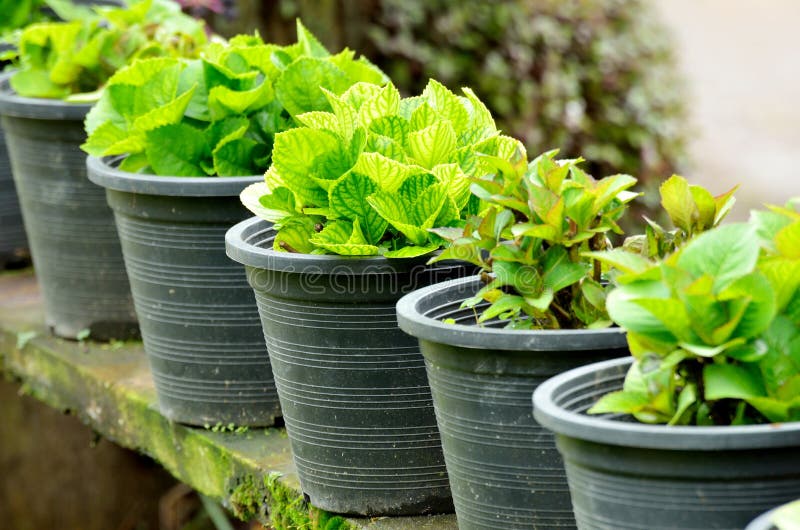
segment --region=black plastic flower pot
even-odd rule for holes
[[[7,78],[0,81],[0,114],[10,161],[37,276],[43,296],[46,323],[57,336],[76,338],[88,329],[93,339],[125,339],[139,336],[136,317],[112,213],[105,201],[105,193],[87,179],[84,153],[78,147],[85,139],[83,120],[90,106],[69,104],[59,100],[20,97],[12,91]]]
[[[232,227],[226,235],[228,256],[246,266],[249,281],[255,293],[301,487],[313,505],[332,512],[368,515],[409,515],[452,511],[452,502],[422,357],[416,342],[398,329],[394,307],[399,298],[412,289],[466,273],[469,267],[459,263],[444,263],[431,267],[425,265],[426,258],[389,260],[381,257],[354,258],[326,255],[296,254],[272,250],[275,232],[267,222],[254,218]]]
[[[460,308],[463,301],[473,296],[483,286],[479,277],[470,277],[438,284],[412,293],[399,300],[397,310],[400,327],[419,341],[425,360],[460,530],[575,528],[567,483],[552,435],[534,421],[530,407],[530,395],[537,386],[552,375],[598,360],[628,355],[625,335],[620,329],[586,330],[507,330],[499,320],[478,326],[474,310]]]
[[[87,164],[90,180],[106,188],[108,202],[114,212],[146,351],[154,378],[160,409],[164,415],[175,421],[197,425],[234,424],[240,426],[271,426],[281,414],[255,300],[242,266],[229,260],[225,253],[225,232],[232,225],[249,215],[237,197],[243,188],[264,177],[170,177],[136,174],[117,170],[114,161],[88,157]]]
[[[800,422],[764,425],[707,427],[646,425],[622,415],[590,416],[584,412],[607,392],[620,390],[632,360],[628,358],[604,362],[576,369],[553,378],[540,386],[533,395],[535,417],[542,425],[555,432],[558,448],[563,457],[571,490],[574,511],[580,530],[652,529],[741,529],[762,512],[800,496],[800,460],[797,455],[800,444]]]
[[[0,269],[23,265],[28,262],[30,256],[15,186],[13,180],[10,163],[7,154],[3,131],[0,127]]]

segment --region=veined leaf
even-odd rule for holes
[[[335,135],[322,130],[318,130],[298,128],[282,132],[275,135],[275,142],[273,150],[273,168],[280,176],[282,183],[298,196],[303,205],[327,205],[327,193],[308,177],[317,159],[339,148],[341,144]]]
[[[427,104],[431,106],[441,117],[449,121],[455,131],[460,131],[466,129],[469,123],[469,115],[467,110],[459,98],[443,85],[431,78],[421,96],[426,99]]]
[[[315,224],[312,218],[303,216],[295,216],[283,220],[280,228],[277,233],[273,242],[273,250],[308,254],[314,250],[314,245],[311,241],[316,233],[315,228]]]
[[[372,120],[369,125],[369,132],[389,138],[401,146],[407,146],[407,136],[410,131],[410,125],[408,121],[399,116],[385,116]]]
[[[417,171],[413,168],[401,163],[386,157],[379,153],[368,152],[364,152],[360,154],[353,171],[367,176],[383,190],[391,193],[397,191],[406,179]]]
[[[414,245],[423,246],[427,244],[429,235],[427,231],[416,224],[411,214],[407,209],[407,204],[403,201],[395,194],[390,194],[382,191],[378,191],[367,198],[369,205],[385,220],[396,229],[405,235]]]
[[[372,83],[358,82],[348,88],[340,97],[358,111],[364,102],[372,98],[382,90],[381,86]]]
[[[341,70],[331,63],[322,59],[309,57],[301,57],[290,64],[281,74],[275,83],[275,95],[291,116],[311,111],[327,111],[331,110],[330,104],[321,89],[325,88],[336,94],[340,94],[349,87],[346,75]]]
[[[332,185],[329,191],[329,202],[332,211],[340,216],[361,224],[366,231],[367,241],[372,244],[376,244],[381,238],[387,227],[387,223],[370,205],[367,198],[378,190],[378,186],[369,177],[354,171],[343,176]]]
[[[740,223],[721,226],[714,230],[699,235],[684,247],[677,259],[677,264],[697,277],[708,274],[714,277],[714,289],[718,292],[724,289],[739,278],[753,271],[758,257],[759,245],[753,229],[750,225]]]
[[[447,122],[438,122],[433,125],[421,130],[409,133],[408,137],[410,154],[418,164],[426,169],[430,169],[437,165],[450,162],[457,144],[457,139],[453,127]]]
[[[390,83],[385,86],[376,94],[369,99],[363,102],[358,111],[359,122],[365,127],[369,127],[373,121],[389,116],[396,116],[399,110],[400,94],[396,87]]]

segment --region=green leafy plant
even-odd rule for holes
[[[67,22],[49,22],[34,24],[25,28],[19,38],[17,55],[12,60],[17,70],[10,80],[11,86],[19,95],[44,98],[63,98],[74,101],[91,101],[100,96],[97,92],[115,71],[138,58],[161,56],[192,56],[207,41],[203,24],[182,13],[179,6],[170,0],[140,0],[123,7],[95,7],[93,11],[86,11],[86,16]]]
[[[119,167],[130,172],[144,171],[162,175],[193,176],[231,176],[260,174],[269,167],[276,133],[295,127],[295,116],[311,112],[326,112],[332,110],[325,93],[340,94],[359,81],[382,84],[387,80],[381,71],[347,49],[332,56],[298,20],[297,24],[298,42],[290,46],[266,45],[259,36],[237,36],[228,43],[210,43],[198,59],[160,58],[139,61],[115,74],[110,80],[98,104],[93,107],[86,119],[87,141],[81,148],[93,156],[127,155]]]
[[[488,205],[481,216],[471,216],[463,229],[436,230],[438,234],[451,241],[451,246],[433,261],[451,258],[465,259],[481,267],[485,285],[474,297],[465,301],[464,306],[474,307],[483,302],[489,303],[478,317],[478,323],[497,318],[509,321],[509,327],[521,329],[603,328],[611,324],[605,309],[607,287],[603,284],[601,264],[585,252],[609,249],[608,232],[622,233],[617,223],[636,194],[628,191],[637,181],[629,175],[616,175],[596,180],[579,168],[582,160],[556,160],[556,151],[545,152],[528,164],[523,150],[519,147],[510,161],[487,156],[484,161],[495,169],[486,176],[473,182],[471,191]]]
[[[664,259],[654,262],[638,255],[628,263],[625,273],[616,279],[618,285],[606,300],[612,319],[628,331],[628,341],[634,360],[622,390],[605,396],[591,408],[590,413],[630,413],[642,422],[701,425],[721,425],[800,420],[800,217],[798,198],[785,207],[753,212],[750,222],[719,226],[700,235]]]
[[[464,96],[458,96],[432,79],[420,96],[402,98],[394,85],[379,86],[367,83],[358,83],[339,95],[326,89],[325,96],[332,112],[308,112],[295,117],[305,126],[276,135],[272,165],[266,175],[266,184],[249,187],[242,195],[242,202],[256,214],[275,223],[279,229],[274,241],[274,249],[304,253],[329,253],[360,256],[381,255],[392,258],[423,255],[440,247],[442,240],[430,229],[459,224],[463,215],[477,212],[478,199],[469,197],[470,178],[485,173],[487,159],[505,162],[522,147],[516,140],[500,135],[488,110],[469,89],[463,89]]]

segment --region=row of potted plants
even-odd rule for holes
[[[334,512],[373,515],[456,511],[460,528],[564,528],[656,527],[671,519],[709,527],[740,526],[757,512],[800,495],[792,464],[783,465],[781,486],[768,485],[746,503],[726,501],[718,482],[758,470],[751,487],[766,475],[760,464],[747,464],[738,430],[729,440],[718,429],[752,429],[742,438],[760,439],[773,429],[780,433],[767,460],[789,461],[793,427],[657,427],[633,456],[624,456],[604,430],[586,431],[591,422],[622,424],[619,414],[682,424],[792,420],[797,331],[796,206],[757,214],[751,224],[717,227],[733,203],[730,192],[717,197],[677,176],[662,185],[662,204],[676,228],[671,231],[649,222],[645,234],[614,250],[610,240],[633,197],[634,178],[622,174],[596,180],[581,170],[580,160],[557,160],[551,151],[530,161],[520,141],[501,135],[487,109],[468,88],[459,96],[433,80],[419,96],[404,98],[378,69],[348,50],[332,55],[298,22],[298,43],[279,47],[250,35],[205,45],[186,18],[139,40],[116,65],[140,56],[132,65],[100,74],[87,56],[119,36],[114,20],[135,34],[158,3],[138,4],[137,19],[100,9],[110,23],[61,34],[62,26],[26,30],[20,43],[21,80],[47,75],[50,96],[94,89],[82,83],[93,76],[103,88],[95,107],[25,96],[26,83],[5,80],[0,106],[29,235],[51,325],[63,336],[88,327],[96,338],[130,329],[133,302],[164,415],[181,422],[269,425],[282,413],[303,490],[315,505]],[[707,466],[692,476],[710,474],[708,457],[691,455],[681,429],[700,434],[705,452],[708,439],[723,438],[725,472],[700,486],[684,487],[686,475],[658,481],[603,476],[649,460],[661,478],[693,461]],[[85,116],[85,129],[56,141],[67,150],[46,157],[58,120],[77,122]],[[551,400],[535,409],[541,424],[554,430],[567,466],[566,477],[553,438],[531,415],[533,390]],[[626,371],[625,391],[602,399],[594,410],[617,414],[609,419],[583,414],[605,391],[619,387]],[[85,179],[84,166],[91,180],[105,188],[117,228]],[[41,42],[64,42],[67,34],[81,42],[79,55]],[[609,362],[542,383],[568,369],[613,357]],[[45,164],[74,158],[70,175],[55,172]],[[100,269],[104,245],[116,251],[113,265]],[[621,516],[619,495],[634,495],[637,501]],[[683,495],[680,501],[663,501],[669,486]],[[93,298],[127,308],[122,317]],[[48,267],[72,276],[47,280]],[[579,428],[565,428],[563,417],[578,418]],[[726,508],[711,512],[709,494]],[[83,167],[77,144],[91,155]],[[237,196],[258,217],[249,219]],[[590,387],[600,369],[601,389]]]

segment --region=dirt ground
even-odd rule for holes
[[[655,0],[657,5],[674,34],[679,54],[681,67],[688,81],[690,106],[695,134],[691,147],[693,166],[686,176],[720,192],[735,184],[741,184],[735,213],[738,219],[746,218],[750,209],[766,202],[782,204],[789,197],[800,196],[800,177],[796,168],[800,162],[800,33],[800,0]]]

